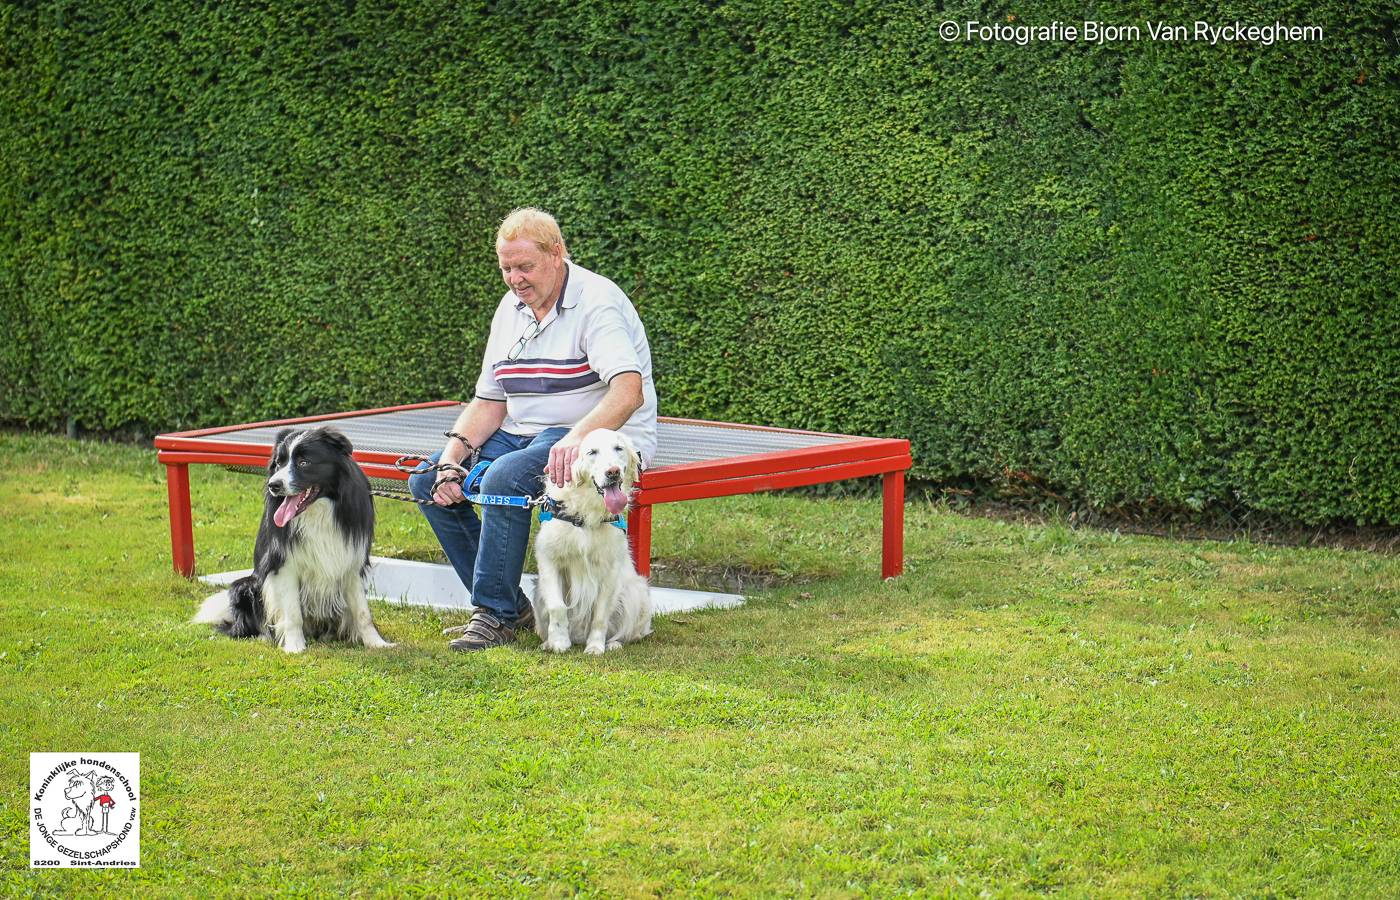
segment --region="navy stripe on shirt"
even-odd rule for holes
[[[590,370],[580,375],[566,378],[529,376],[511,377],[498,377],[497,382],[503,391],[509,395],[516,394],[551,394],[575,391],[599,383],[601,379],[597,373]]]

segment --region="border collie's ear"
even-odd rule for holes
[[[348,437],[338,430],[329,427],[321,428],[321,434],[325,441],[335,448],[337,451],[349,455],[353,452],[353,447]]]
[[[280,449],[284,443],[297,433],[294,428],[284,428],[277,433],[275,438],[273,451],[269,459],[267,470],[269,475],[273,474],[277,468],[277,463]]]
[[[642,458],[640,452],[633,449],[630,455],[630,462],[628,476],[628,483],[634,485],[639,478],[642,470]]]

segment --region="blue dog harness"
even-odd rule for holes
[[[578,527],[587,527],[587,523],[565,511],[563,504],[546,496],[540,506],[539,521],[543,523],[556,518]],[[600,524],[611,524],[626,533],[627,527],[625,516],[615,515],[602,520]]]

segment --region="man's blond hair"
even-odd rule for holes
[[[532,242],[543,252],[549,253],[557,245],[562,248],[564,257],[568,259],[569,255],[560,227],[552,215],[536,207],[525,207],[515,209],[503,220],[498,229],[496,243],[498,247],[507,242],[523,238]]]

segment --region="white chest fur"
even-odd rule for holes
[[[317,617],[327,617],[343,607],[343,594],[347,578],[357,578],[368,549],[360,542],[351,542],[335,523],[335,502],[326,498],[314,502],[290,524],[298,539],[284,566],[285,573],[295,579],[307,614]],[[323,604],[336,608],[319,610],[313,607]]]
[[[596,526],[589,528],[580,528],[566,522],[554,520],[542,525],[537,542],[537,555],[542,552],[552,555],[556,558],[576,561],[575,566],[587,570],[602,570],[611,568],[620,554],[626,555],[626,535],[614,525]]]

